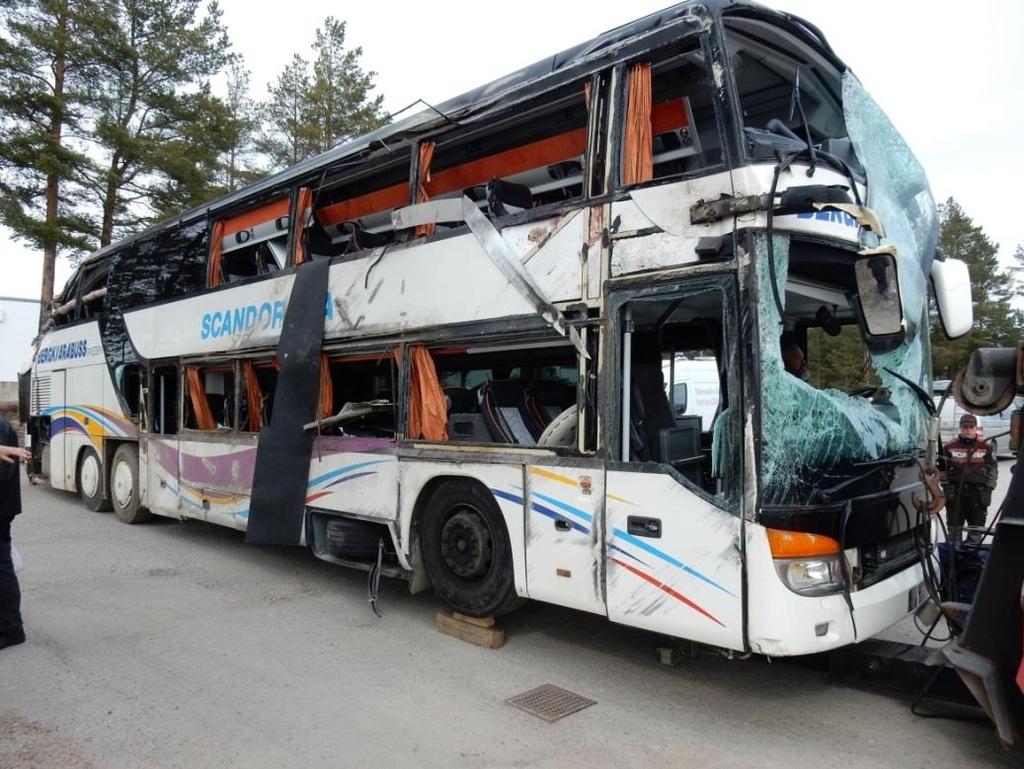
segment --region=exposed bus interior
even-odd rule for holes
[[[724,295],[720,288],[642,298],[630,302],[625,306],[628,358],[623,363],[628,382],[629,402],[623,404],[629,414],[628,459],[635,462],[654,462],[670,466],[691,484],[710,495],[724,497],[728,494],[727,465],[732,452],[734,437],[730,429],[729,390],[736,371],[727,363],[731,351],[726,347]],[[702,384],[712,391],[703,393],[704,402],[699,409],[694,401],[681,410],[679,401],[671,402],[668,378],[676,367],[685,368],[688,361],[697,362],[707,376],[701,376]]]
[[[438,377],[447,403],[449,440],[524,445],[575,446],[575,424],[565,431],[555,432],[559,417],[568,411],[574,416],[577,402],[578,368],[575,348],[560,341],[538,343],[522,348],[471,348],[455,351],[435,351],[434,357]]]
[[[174,366],[160,366],[153,368],[151,376],[151,384],[149,392],[150,400],[148,411],[150,418],[150,432],[154,434],[174,435],[178,433],[178,412],[179,404],[178,369]]]
[[[794,137],[797,144],[810,142],[819,150],[839,159],[858,174],[861,167],[850,143],[843,110],[841,72],[834,61],[822,52],[800,40],[790,31],[767,19],[759,18],[759,11],[752,9],[739,9],[726,15],[727,43],[748,140],[759,143],[758,131]],[[771,158],[771,150],[766,147],[763,153],[755,148],[754,157]]]
[[[188,429],[209,431],[232,430],[238,423],[238,400],[235,386],[236,380],[234,364],[222,364],[208,367],[186,366],[185,375],[188,396],[185,400],[184,427]]]
[[[721,162],[721,145],[704,54],[696,38],[686,43],[651,52],[627,67],[627,106],[620,150],[624,185],[693,173]],[[628,169],[630,154],[637,152],[651,160],[651,175],[646,178],[630,177]],[[635,138],[637,125],[650,124],[650,144],[640,137]]]
[[[321,434],[394,439],[397,431],[396,393],[398,389],[398,368],[390,351],[376,354],[351,356],[327,356],[327,369],[322,374],[321,399],[321,414],[334,416],[325,421]]]

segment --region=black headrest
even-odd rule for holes
[[[532,194],[528,186],[509,182],[499,179],[492,179],[487,186],[487,197],[489,210],[493,215],[500,216],[508,214],[508,206],[513,206],[522,209],[532,208],[533,202]]]

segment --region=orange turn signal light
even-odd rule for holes
[[[837,555],[840,553],[840,542],[830,537],[818,534],[772,529],[766,529],[771,552],[774,558],[790,558]]]

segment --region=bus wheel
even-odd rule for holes
[[[125,523],[134,524],[148,520],[152,515],[141,507],[140,496],[138,450],[134,444],[122,444],[114,454],[111,470],[111,497],[116,518]]]
[[[76,483],[80,496],[90,510],[97,512],[110,510],[110,500],[104,487],[103,466],[96,451],[91,448],[86,448],[80,457],[77,468]]]
[[[496,616],[515,610],[521,602],[515,591],[511,549],[507,529],[494,499],[479,483],[454,480],[443,484],[429,497],[421,524],[421,541],[425,566],[436,593],[444,602],[457,611],[471,616]]]

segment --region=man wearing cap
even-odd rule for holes
[[[960,417],[958,437],[945,445],[942,452],[945,456],[945,477],[943,486],[946,497],[947,523],[950,538],[955,542],[961,541],[963,521],[974,527],[984,527],[993,489],[997,485],[998,467],[991,445],[978,437],[977,418],[971,414],[965,414]],[[981,542],[982,534],[974,531],[967,539],[973,542]]]

